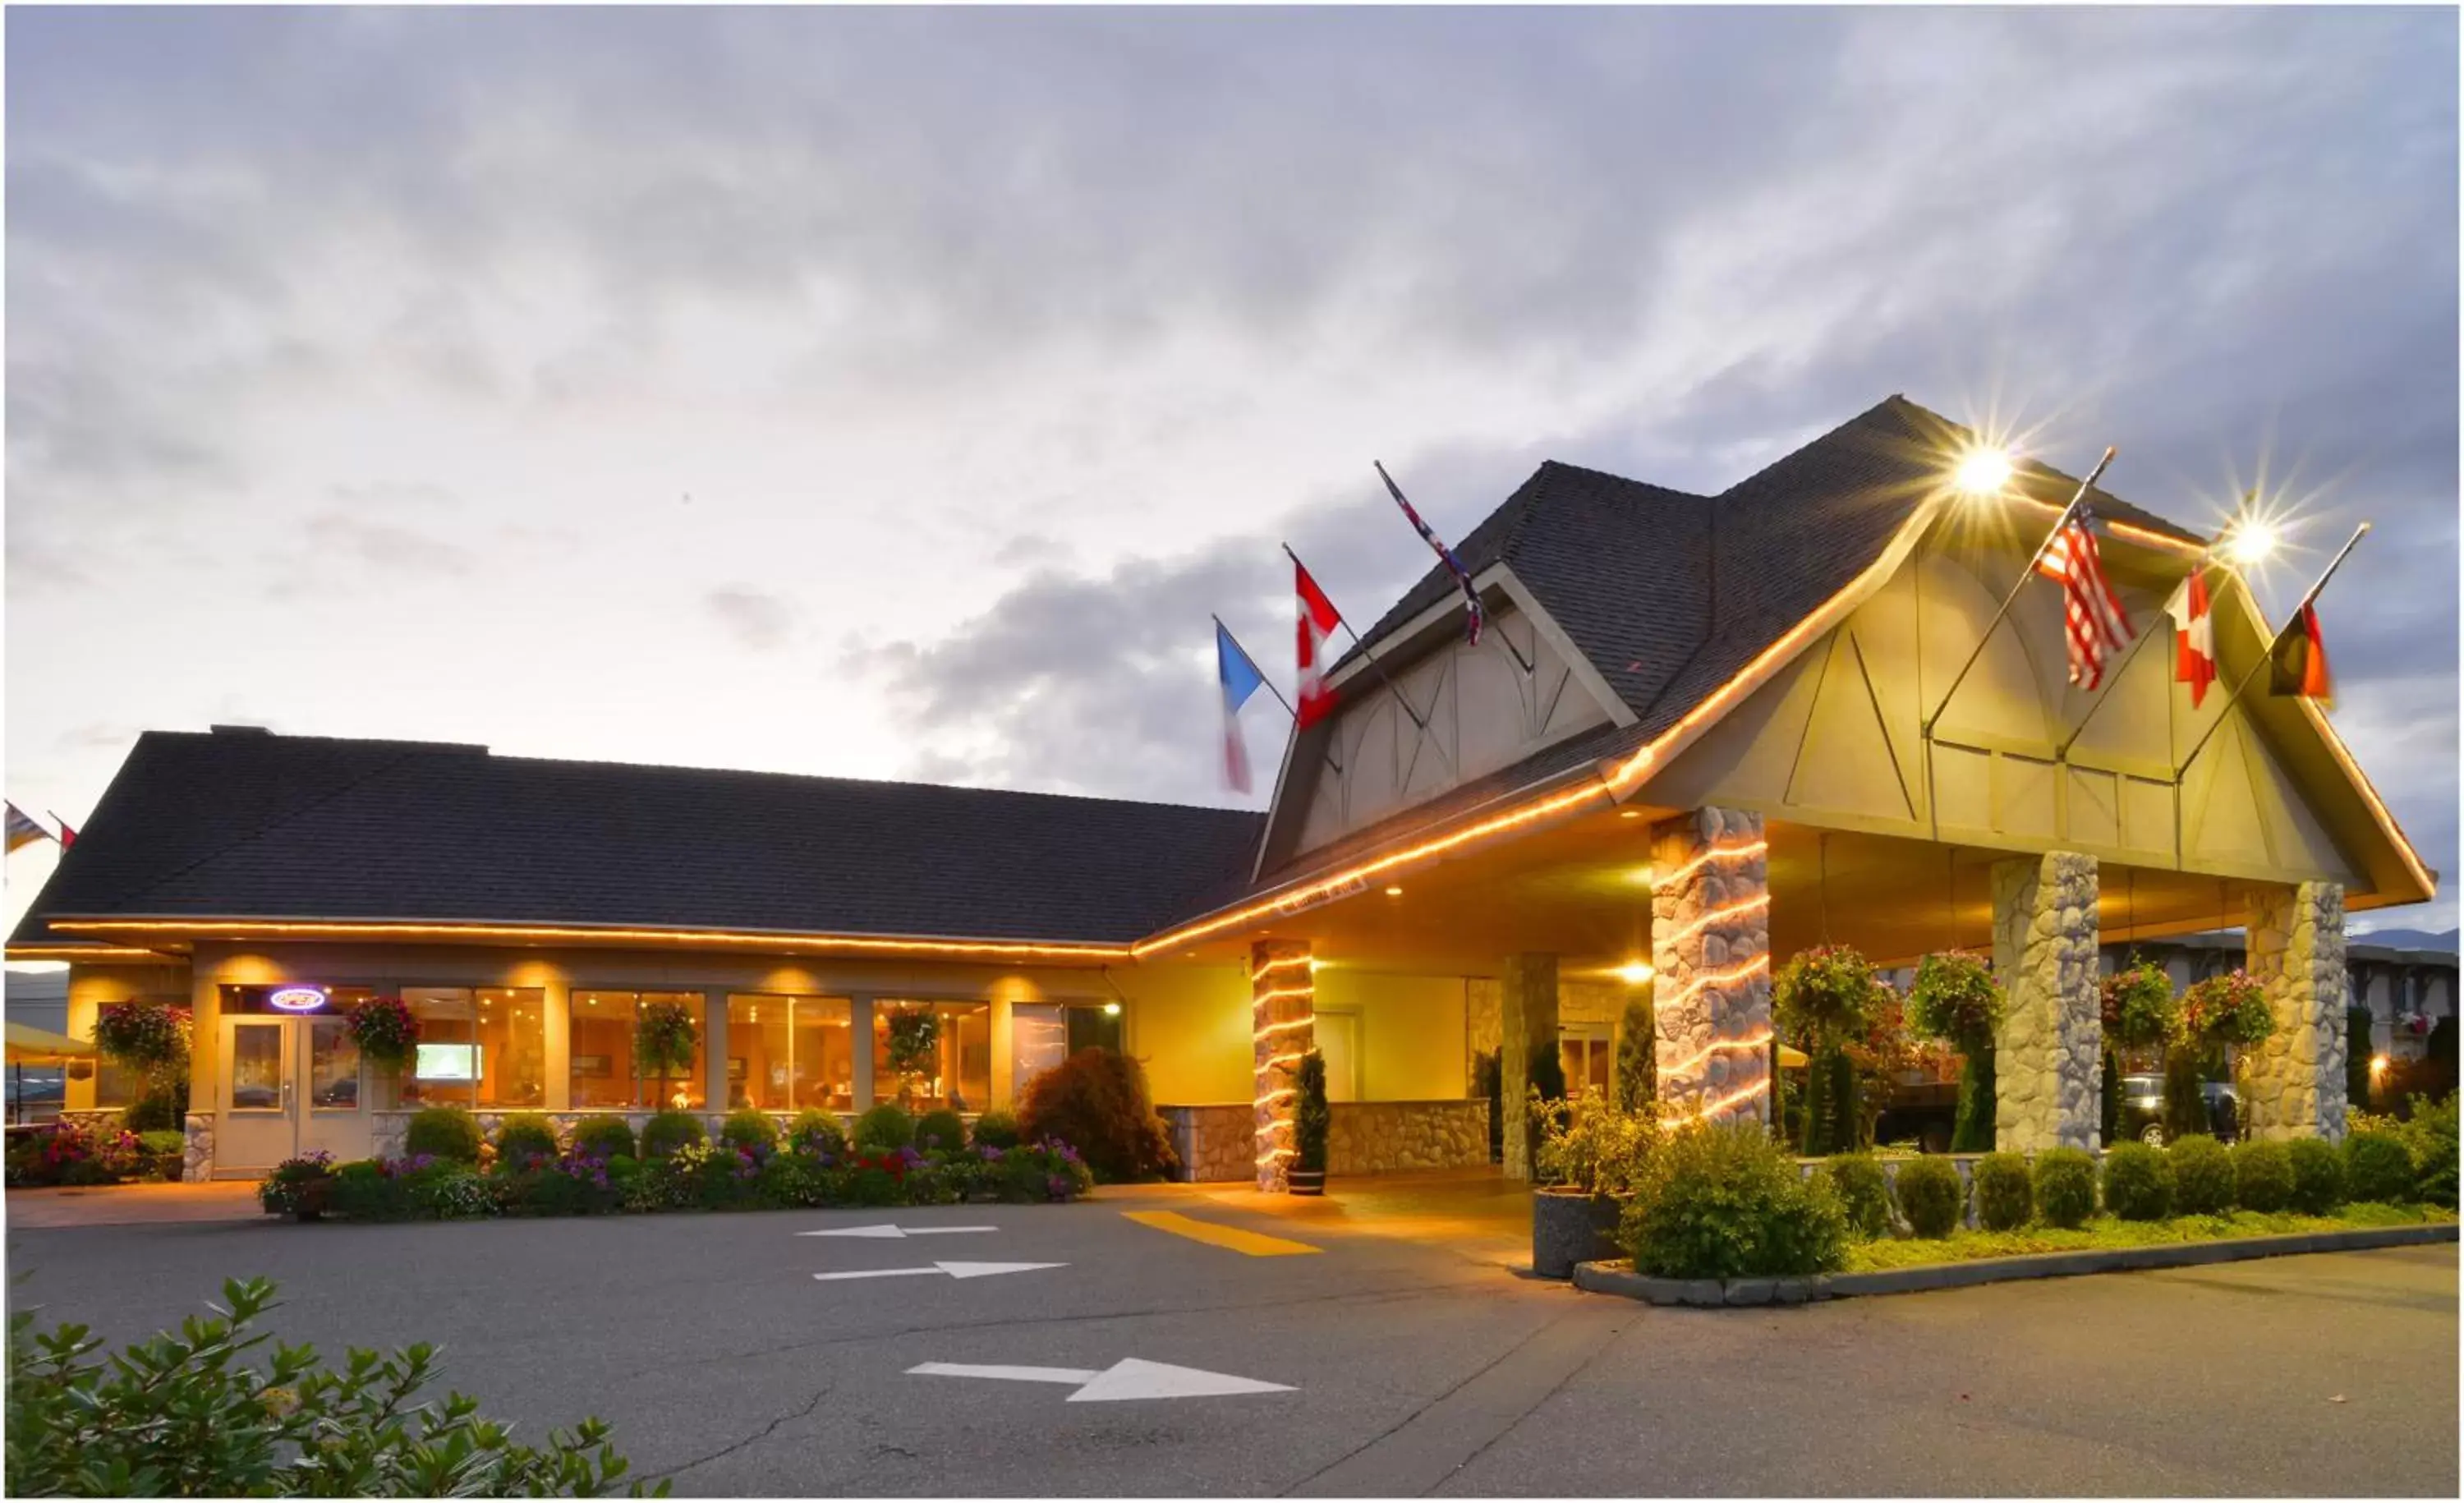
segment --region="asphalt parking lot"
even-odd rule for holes
[[[227,1274],[266,1273],[283,1287],[274,1330],[322,1348],[438,1341],[450,1382],[534,1430],[601,1414],[641,1474],[671,1478],[678,1494],[1028,1494],[2234,1493],[2453,1496],[2457,1490],[2457,1257],[2453,1246],[2345,1254],[1734,1313],[1656,1310],[1524,1278],[1445,1244],[1177,1194],[1109,1195],[1090,1204],[371,1227],[226,1222],[11,1231],[11,1299],[126,1338],[195,1311]],[[888,1226],[915,1235],[803,1235]]]

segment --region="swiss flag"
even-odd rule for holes
[[[2202,704],[2205,694],[2217,675],[2209,592],[2204,581],[2205,567],[2195,568],[2167,602],[2165,609],[2174,623],[2177,645],[2176,680],[2189,685],[2194,710]]]
[[[1297,666],[1298,670],[1297,726],[1305,729],[1326,717],[1332,709],[1334,696],[1323,678],[1329,660],[1328,639],[1342,618],[1298,559],[1294,558],[1297,605]]]

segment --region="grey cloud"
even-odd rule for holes
[[[794,620],[791,608],[778,597],[741,586],[715,589],[704,595],[704,607],[740,645],[754,652],[768,652],[785,645]]]
[[[431,576],[454,576],[470,572],[477,564],[476,556],[462,546],[407,527],[337,514],[325,514],[309,519],[300,533],[311,551],[371,570]]]

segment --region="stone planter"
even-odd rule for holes
[[[1557,1279],[1572,1278],[1576,1264],[1615,1259],[1622,1254],[1614,1238],[1625,1205],[1620,1198],[1577,1190],[1546,1188],[1535,1191],[1532,1198],[1532,1270],[1537,1276]]]
[[[1326,1171],[1291,1169],[1287,1171],[1287,1192],[1296,1196],[1323,1196]]]

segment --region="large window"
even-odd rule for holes
[[[401,1094],[405,1106],[457,1105],[478,1108],[536,1108],[545,1103],[544,998],[540,989],[409,986],[400,994],[417,1020],[419,1032],[413,1059],[404,1076]]]
[[[852,1106],[852,1058],[849,1002],[846,999],[771,994],[732,994],[729,1000],[727,1087],[730,1106],[780,1111],[807,1108],[847,1109]]]
[[[876,1001],[873,1009],[874,1093],[876,1101],[899,1101],[920,1110],[944,1107],[962,1112],[980,1112],[990,1103],[990,1005]]]
[[[699,1109],[706,1105],[705,1072],[707,1020],[704,995],[699,992],[644,992],[577,989],[570,994],[569,1026],[571,1105],[575,1108]],[[647,1008],[665,1006],[682,1006],[693,1021],[696,1042],[687,1073],[644,1076],[635,1050],[636,1028]]]

